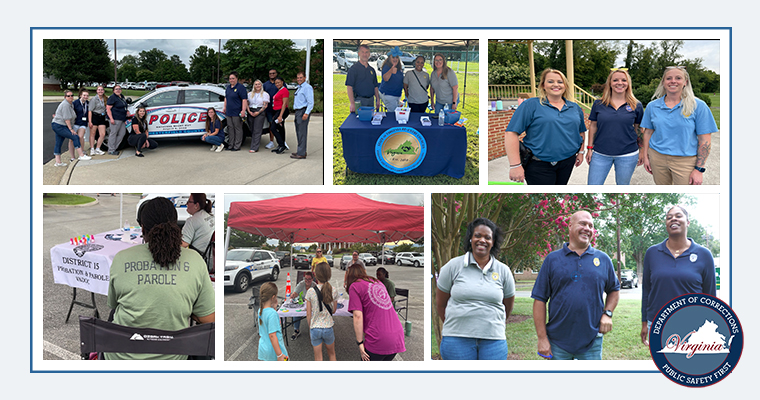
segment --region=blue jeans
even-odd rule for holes
[[[613,164],[615,168],[615,179],[617,185],[629,185],[633,174],[638,162],[638,153],[630,155],[618,156],[609,156],[594,152],[589,166],[588,181],[588,185],[603,185],[606,178]]]
[[[214,136],[207,136],[205,139],[206,142],[211,144],[214,145],[219,146],[223,144],[224,139],[217,135],[212,135]]]
[[[322,344],[328,345],[332,345],[335,340],[334,331],[332,327],[330,328],[314,328],[310,329],[310,338],[313,348]]]
[[[61,155],[61,149],[64,139],[68,138],[74,143],[74,147],[78,149],[80,148],[80,141],[78,135],[72,134],[67,126],[52,122],[52,127],[56,135],[55,140],[54,151],[54,155]]]
[[[575,359],[580,360],[601,360],[602,358],[603,336],[599,336],[594,341],[593,345],[587,352],[576,354],[570,353],[560,348],[550,341],[551,350],[553,355],[552,360],[571,360]]]
[[[299,331],[300,331],[300,326],[301,320],[305,319],[305,317],[297,317],[293,318],[293,324],[294,330]]]
[[[448,336],[444,336],[441,341],[439,352],[441,356],[444,360],[506,360],[508,353],[508,346],[506,340],[493,340]]]

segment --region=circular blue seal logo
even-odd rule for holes
[[[427,149],[426,143],[422,134],[414,128],[408,127],[395,127],[387,130],[378,138],[375,148],[375,156],[380,165],[389,171],[396,173],[404,173],[415,169],[422,163],[425,157]]]
[[[653,360],[661,372],[673,382],[689,387],[702,387],[714,384],[725,378],[735,367],[741,355],[744,340],[742,328],[736,315],[728,305],[714,296],[703,294],[687,294],[675,298],[665,305],[657,314],[650,328],[650,349]]]

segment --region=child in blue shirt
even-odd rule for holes
[[[261,308],[259,314],[259,334],[258,359],[265,361],[288,361],[288,356],[287,351],[284,345],[282,332],[279,318],[274,308],[277,304],[277,296],[278,290],[276,285],[272,282],[267,282],[261,286],[260,295]]]

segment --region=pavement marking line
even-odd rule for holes
[[[76,354],[62,348],[47,341],[43,341],[43,351],[48,352],[61,358],[65,360],[78,360],[81,358],[79,354]]]
[[[241,346],[233,353],[227,361],[236,361],[238,356],[249,346],[254,339],[254,335],[250,335],[252,336]]]

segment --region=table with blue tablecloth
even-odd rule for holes
[[[445,174],[455,178],[462,178],[464,174],[467,148],[467,137],[466,128],[449,124],[438,126],[438,119],[431,118],[432,126],[422,126],[420,119],[423,113],[411,113],[407,124],[398,124],[394,112],[388,112],[380,125],[373,125],[368,121],[359,121],[356,114],[350,114],[339,128],[342,136],[343,154],[347,167],[354,172],[367,173],[401,175],[434,176],[440,174]],[[400,160],[386,160],[389,156]]]

